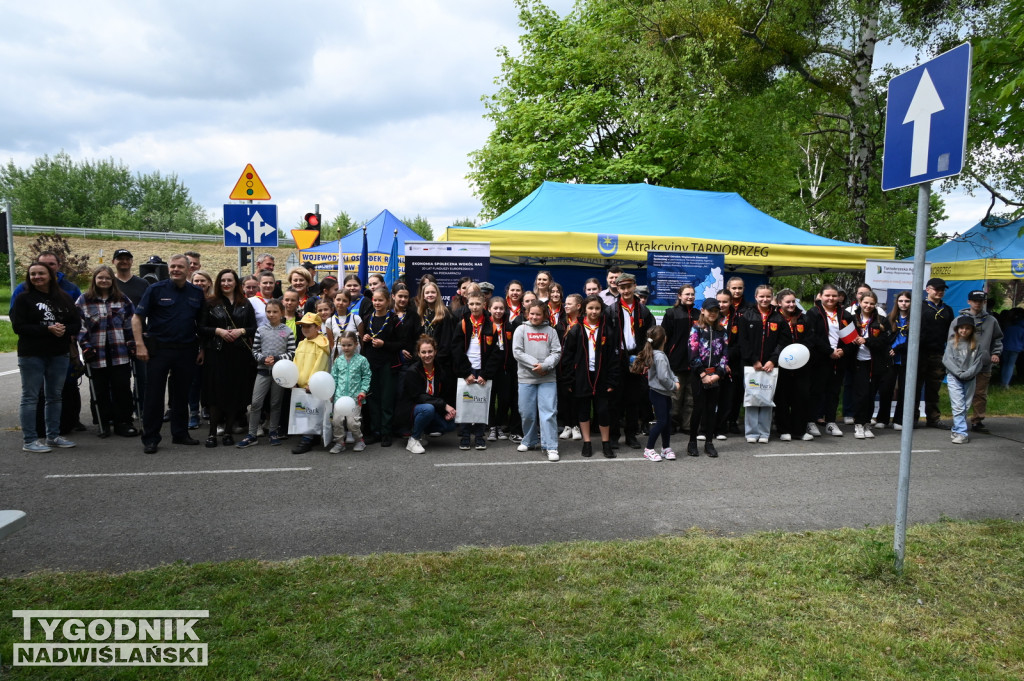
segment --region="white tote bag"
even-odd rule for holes
[[[331,421],[333,406],[330,401],[321,400],[301,388],[291,388],[288,429],[288,434],[313,435],[321,435],[326,445],[332,438]]]
[[[460,378],[457,383],[456,408],[455,423],[478,423],[487,424],[489,416],[489,407],[492,382],[487,380],[483,386],[477,383],[467,384],[464,378]]]
[[[755,370],[752,366],[744,366],[744,386],[745,384],[743,407],[775,407],[773,399],[777,384],[778,371],[767,372]]]

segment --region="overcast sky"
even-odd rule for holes
[[[368,220],[385,208],[399,217],[425,216],[438,234],[455,219],[476,218],[480,207],[466,179],[468,153],[483,146],[489,130],[480,96],[493,92],[499,71],[498,46],[517,47],[517,12],[511,0],[376,0],[265,2],[119,0],[16,2],[5,0],[0,7],[0,158],[27,168],[37,156],[66,151],[77,160],[114,157],[138,172],[176,173],[198,201],[216,218],[247,162],[253,164],[277,204],[282,228],[291,228],[318,202],[327,221],[343,210],[357,220]],[[984,214],[984,201],[951,198],[943,231],[965,231]],[[548,5],[565,14],[573,0],[549,0]]]

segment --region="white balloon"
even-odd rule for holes
[[[296,364],[290,360],[284,359],[274,362],[272,369],[272,376],[275,382],[280,386],[287,389],[295,387],[299,376],[299,370]]]
[[[780,352],[779,359],[779,365],[783,368],[793,370],[798,369],[806,365],[810,358],[810,354],[808,349],[804,344],[794,343],[787,346]]]
[[[332,400],[334,395],[335,385],[333,377],[327,372],[321,371],[313,374],[310,378],[308,385],[310,392],[319,399],[324,400]]]
[[[355,401],[352,397],[346,396],[341,396],[336,402],[334,406],[334,416],[339,419],[353,416],[356,412],[357,406]]]

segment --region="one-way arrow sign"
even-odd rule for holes
[[[889,190],[959,174],[963,167],[965,155],[971,62],[971,45],[966,43],[890,80],[888,92],[882,180],[882,190]]]

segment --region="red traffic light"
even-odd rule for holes
[[[311,212],[304,215],[304,219],[308,226],[312,229],[318,229],[320,226],[320,215],[316,213]]]

